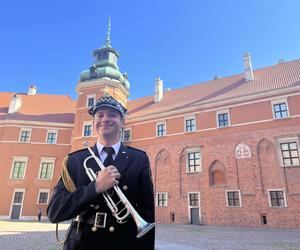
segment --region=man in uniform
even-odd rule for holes
[[[113,188],[118,185],[122,191],[137,212],[150,226],[154,221],[154,195],[149,160],[146,152],[121,144],[119,136],[121,130],[124,126],[124,118],[127,110],[111,96],[105,95],[97,101],[95,105],[89,110],[89,114],[93,116],[93,127],[96,131],[98,136],[96,144],[91,148],[94,153],[103,163],[106,168],[101,171],[95,159],[91,157],[91,153],[86,149],[79,150],[68,155],[65,160],[60,179],[55,187],[47,210],[47,214],[51,222],[56,223],[76,218],[71,224],[64,245],[64,250],[118,250],[122,249],[139,250],[154,250],[155,232],[154,227],[142,237],[137,238],[137,227],[136,223],[131,215],[120,223],[112,214],[103,196],[103,192],[110,194],[114,201],[119,200]],[[91,181],[86,172],[84,164],[96,174],[95,180]],[[124,210],[121,215],[125,214]]]

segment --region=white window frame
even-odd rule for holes
[[[48,204],[49,200],[50,193],[50,189],[39,189],[38,196],[37,195],[37,200],[36,204],[40,205],[44,205]],[[40,194],[42,193],[48,193],[47,200],[47,202],[45,203],[39,203],[40,198]]]
[[[45,140],[46,144],[57,144],[58,136],[58,130],[47,130],[46,141]],[[48,137],[49,133],[55,133],[56,135],[55,142],[53,143],[48,143]]]
[[[160,207],[163,208],[164,207],[168,207],[168,192],[156,192],[156,199],[155,204],[156,202],[156,207]],[[161,194],[166,196],[166,205],[164,206],[158,206],[158,195]]]
[[[53,175],[54,171],[56,158],[50,157],[40,157],[40,164],[39,171],[37,179],[43,181],[48,181],[53,179]],[[41,179],[40,176],[42,169],[43,162],[44,163],[52,163],[53,165],[52,171],[50,179]]]
[[[278,120],[285,119],[290,117],[289,107],[288,105],[288,101],[286,97],[285,99],[275,100],[271,101],[271,105],[273,117],[274,120]],[[276,118],[275,116],[274,105],[278,104],[282,104],[280,103],[285,103],[287,110],[287,117],[283,117],[283,118],[280,117]]]
[[[220,110],[216,111],[216,123],[218,128],[225,128],[231,126],[231,121],[229,109],[223,109],[225,110]],[[228,115],[228,125],[226,126],[220,126],[219,123],[218,115],[223,114],[224,114],[227,113]]]
[[[132,129],[130,128],[124,128],[123,130],[122,137],[122,141],[125,142],[130,142],[132,139]],[[130,131],[130,135],[129,140],[125,141],[125,131]]]
[[[288,207],[287,202],[285,191],[284,189],[267,189],[268,193],[268,199],[269,207],[272,208],[284,208]],[[272,207],[271,198],[270,192],[272,191],[282,191],[283,193],[284,203],[284,207],[281,207],[273,206]]]
[[[187,192],[188,198],[188,207],[191,208],[199,208],[200,206],[200,192]],[[198,196],[198,205],[194,206],[190,205],[190,195],[193,194],[197,194]]]
[[[187,133],[195,132],[197,130],[197,126],[196,117],[195,115],[190,115],[192,116],[188,116],[184,117],[184,131]],[[192,120],[192,118],[195,122],[195,126],[193,130],[191,131],[187,131],[186,122],[188,120]]]
[[[29,156],[12,156],[13,159],[11,167],[10,175],[9,175],[10,177],[8,178],[15,180],[20,180],[25,179],[26,173],[26,171],[28,163]],[[23,177],[21,178],[13,178],[12,176],[15,162],[25,162],[24,173]]]
[[[94,100],[94,105],[96,102],[96,94],[90,94],[92,95],[87,95],[86,100],[86,107],[88,107],[89,108],[93,106],[88,106],[88,102],[90,98],[93,98]]]
[[[201,152],[200,148],[189,148],[191,149],[187,149],[185,150],[186,166],[186,173],[191,174],[198,173],[202,172],[202,159]],[[188,154],[190,153],[199,153],[199,161],[200,163],[196,170],[197,171],[191,172],[189,170],[189,163]]]
[[[296,135],[295,137],[291,137],[281,138],[277,139],[277,144],[278,144],[277,148],[278,148],[277,150],[280,162],[281,167],[299,167],[300,165],[285,165],[283,159],[281,148],[280,144],[283,143],[287,143],[296,142],[297,146],[298,155],[299,159],[299,164],[300,162],[300,148],[299,139]]]
[[[159,137],[163,137],[167,135],[167,126],[166,121],[160,121],[156,123],[156,136]],[[158,126],[160,125],[165,125],[165,130],[163,135],[158,135]]]
[[[20,129],[19,140],[17,140],[21,143],[30,143],[31,141],[32,128],[24,128],[24,127]],[[29,137],[28,141],[21,141],[22,132],[24,131],[28,131],[29,133]]]
[[[85,121],[83,122],[82,133],[82,137],[91,137],[93,134],[93,125],[92,121]],[[85,125],[86,127],[87,125],[91,125],[91,134],[89,136],[85,136],[84,133],[85,129]]]
[[[241,192],[239,189],[228,189],[230,190],[225,190],[226,204],[227,207],[230,208],[235,208],[242,207]],[[230,206],[228,202],[228,192],[238,192],[239,196],[239,201],[240,205],[238,206]]]

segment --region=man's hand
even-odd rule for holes
[[[121,177],[121,176],[116,167],[115,167],[111,165],[100,171],[99,170],[95,184],[96,191],[97,193],[101,193],[106,191],[114,186],[118,185],[119,183],[118,179]]]

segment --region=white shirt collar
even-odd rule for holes
[[[105,157],[106,159],[107,154],[103,149],[104,145],[101,143],[97,141],[96,145],[97,147],[97,148],[101,161],[104,161]],[[121,142],[119,141],[115,144],[110,146],[114,148],[115,154],[113,155],[113,159],[115,159],[117,154],[118,154],[119,150],[121,146]]]

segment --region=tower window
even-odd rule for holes
[[[99,53],[97,59],[100,60],[107,60],[108,58],[108,52],[106,51]]]

